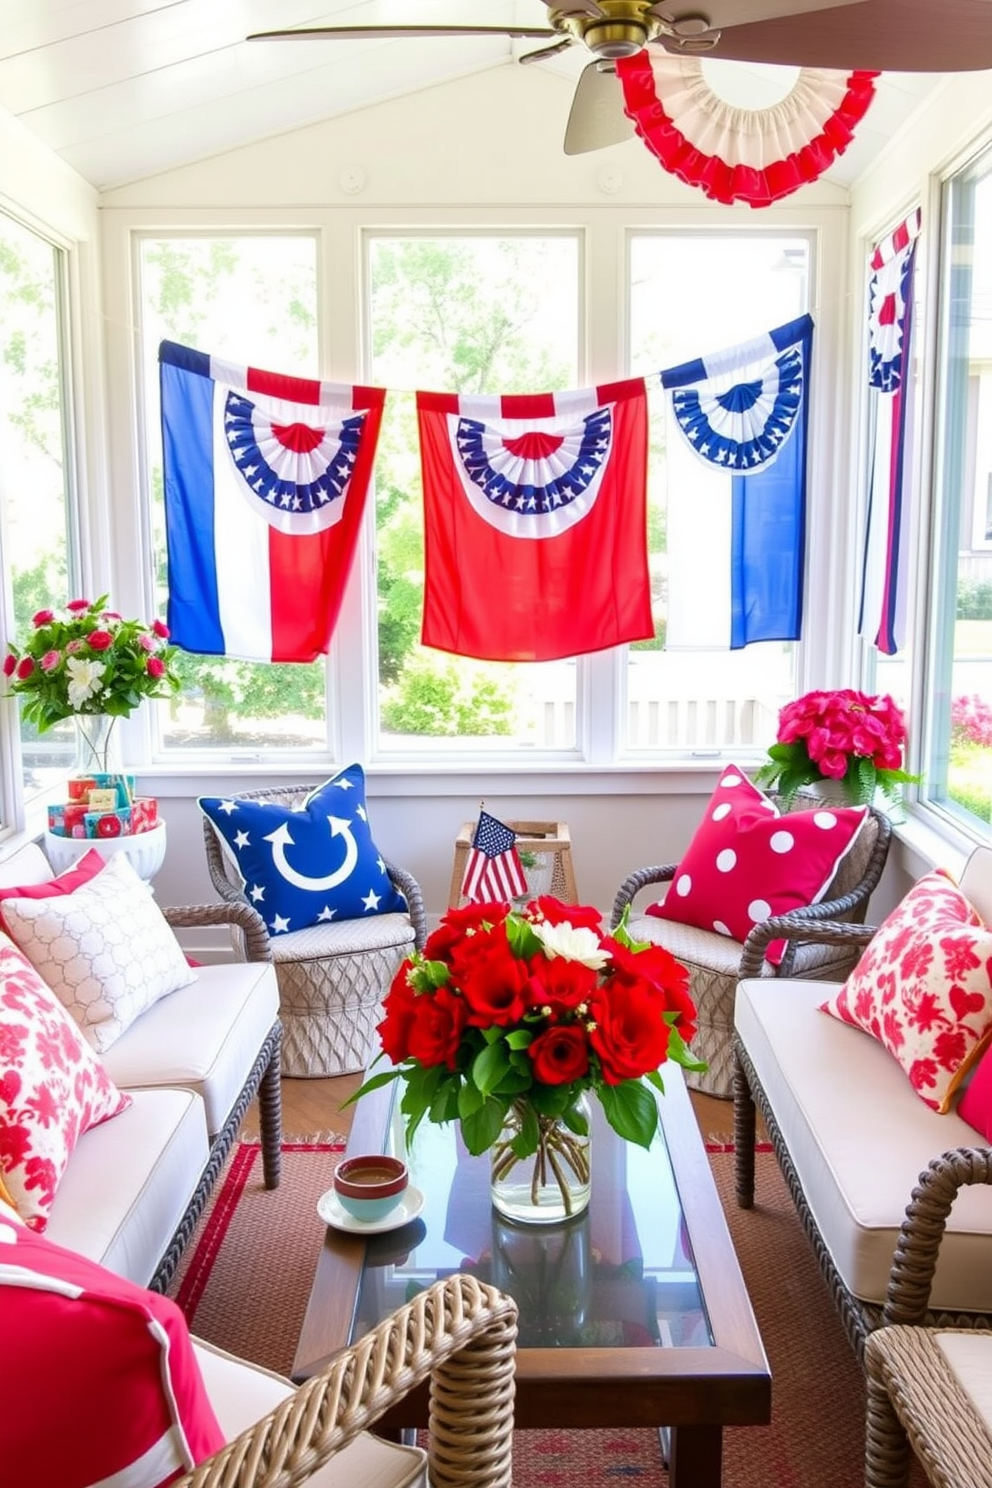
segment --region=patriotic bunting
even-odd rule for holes
[[[374,459],[385,396],[384,389],[343,386],[237,366],[166,340],[159,346],[169,587],[168,621],[173,641],[187,651],[259,661],[309,662],[327,652],[352,561]]]
[[[643,378],[583,390],[530,396],[474,397],[422,392],[417,394],[424,499],[426,572],[422,638],[425,645],[460,655],[490,660],[539,661],[577,655],[652,636],[646,529],[647,411]]]
[[[669,649],[740,647],[762,640],[798,639],[801,627],[805,538],[806,430],[813,323],[807,314],[747,343],[661,372],[662,385],[669,391],[673,421],[683,437],[667,440],[668,482],[669,606],[666,645]]]
[[[868,332],[870,424],[870,485],[862,573],[858,632],[885,654],[896,654],[905,638],[909,528],[909,456],[912,440],[912,388],[908,384],[912,333],[912,291],[917,239],[921,228],[921,209],[917,209],[876,247],[871,258],[868,288]]]

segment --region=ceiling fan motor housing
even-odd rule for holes
[[[664,28],[659,18],[650,14],[648,8],[652,0],[599,0],[600,16],[550,9],[550,20],[555,29],[567,32],[583,43],[598,59],[612,60],[636,54],[651,40],[660,34]]]

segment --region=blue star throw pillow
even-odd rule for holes
[[[321,922],[353,919],[407,910],[406,900],[394,887],[372,837],[366,809],[364,771],[355,763],[314,790],[298,811],[270,802],[229,797],[200,797],[197,802],[229,848],[244,881],[246,895],[264,919],[271,935],[290,933]]]

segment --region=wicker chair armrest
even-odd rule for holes
[[[302,1484],[331,1457],[425,1379],[430,1379],[430,1481],[433,1488],[510,1488],[517,1306],[512,1299],[467,1275],[456,1274],[436,1282],[312,1376],[272,1412],[178,1482],[176,1488],[292,1488]]]
[[[830,921],[811,912],[821,906],[813,906],[807,909],[796,910],[781,916],[770,917],[753,928],[746,939],[738,970],[738,979],[760,976],[767,947],[771,942],[781,939],[791,942],[812,942],[825,945],[866,945],[876,932],[877,927],[856,923]],[[788,963],[783,957],[783,967],[787,969]]]
[[[935,1158],[921,1174],[908,1205],[896,1246],[882,1318],[882,1324],[923,1324],[928,1309],[930,1292],[941,1241],[954,1200],[963,1186],[978,1183],[992,1184],[992,1148],[961,1148],[950,1150]]]
[[[615,898],[610,923],[611,929],[618,924],[626,907],[631,904],[637,893],[648,884],[670,882],[674,877],[678,863],[641,868],[631,873],[622,883]]]
[[[183,928],[222,925],[236,927],[243,935],[247,961],[272,961],[273,957],[269,935],[265,924],[256,909],[240,900],[228,903],[191,906],[174,906],[163,908],[163,914],[172,928]]]
[[[226,859],[220,838],[209,819],[204,816],[202,826],[208,870],[213,887],[224,901],[230,903],[244,902],[243,889],[236,881]]]
[[[422,949],[427,937],[427,918],[422,891],[418,882],[411,873],[387,860],[385,866],[392,883],[405,896],[415,933],[415,944],[418,949]]]

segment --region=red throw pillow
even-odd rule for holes
[[[62,1175],[78,1138],[89,1128],[121,1112],[131,1104],[131,1097],[118,1089],[59,1000],[9,938],[0,933],[0,1172],[22,1218],[32,1229],[43,1230]]]
[[[992,1144],[992,1045],[990,1045],[975,1068],[958,1107],[958,1114]]]
[[[0,1302],[4,1317],[0,1394],[0,1475],[5,1483],[84,1488],[95,1483],[126,1483],[128,1488],[160,1488],[222,1448],[225,1439],[209,1401],[183,1315],[173,1301],[145,1289],[15,1223],[0,1219]]]
[[[920,1098],[931,1108],[946,1114],[954,1094],[970,1067],[981,1055],[986,1035],[992,1035],[992,934],[947,873],[937,868],[917,881],[876,932],[853,972],[836,995],[821,1005],[821,1010],[872,1035],[898,1060]]]
[[[700,825],[680,862],[665,899],[648,907],[646,913],[718,933],[742,943],[757,923],[818,902],[825,894],[868,818],[868,807],[824,808],[783,814],[735,765],[725,767]],[[785,952],[784,940],[770,943],[765,957],[777,966]]]
[[[106,860],[96,849],[90,849],[71,867],[53,879],[23,886],[0,886],[0,929],[5,929],[2,912],[2,901],[9,898],[20,898],[39,899],[68,894],[89,881],[106,866]]]

